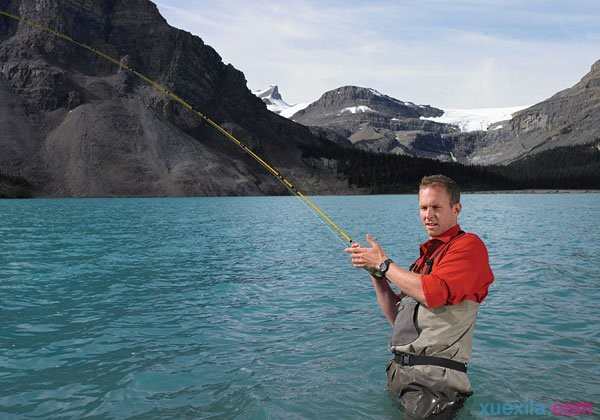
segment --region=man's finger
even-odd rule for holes
[[[349,247],[344,249],[345,252],[352,253],[361,252],[362,249],[363,251],[363,248],[361,248],[358,246],[354,247],[353,245],[353,247]]]
[[[381,249],[380,248],[380,246],[376,241],[374,237],[373,237],[369,234],[367,234],[366,237],[367,241],[371,246],[373,248],[377,250]]]

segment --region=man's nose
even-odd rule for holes
[[[431,208],[427,208],[426,211],[426,217],[429,218],[433,216],[433,209]]]

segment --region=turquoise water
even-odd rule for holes
[[[0,418],[93,418],[392,419],[400,417],[384,390],[389,328],[377,306],[370,284],[363,271],[351,268],[341,242],[294,197],[253,198],[88,199],[0,201]],[[600,317],[598,312],[600,273],[600,194],[534,195],[464,195],[461,226],[479,234],[488,246],[496,279],[478,317],[470,375],[475,393],[466,405],[460,418],[487,418],[489,403],[533,403],[547,407],[556,402],[583,401],[600,404]],[[418,223],[415,196],[373,196],[365,197],[318,197],[316,201],[358,240],[370,231],[396,261],[408,267],[425,237]]]

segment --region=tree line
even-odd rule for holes
[[[324,141],[319,147],[302,149],[304,158],[324,158],[337,160],[337,173],[347,178],[350,185],[366,189],[371,193],[395,193],[416,192],[419,181],[423,176],[440,173],[449,176],[457,181],[465,191],[488,190],[543,189],[600,189],[600,140],[591,144],[556,148],[536,154],[504,166],[489,166],[465,165],[449,162],[441,162],[436,160],[381,153],[373,153],[350,147],[344,147]]]

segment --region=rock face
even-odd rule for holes
[[[197,117],[125,70],[79,47],[26,24],[0,17],[0,127],[0,171],[24,177],[32,183],[40,195],[59,196],[281,194],[286,190],[254,161]],[[244,75],[232,66],[224,64],[218,54],[197,37],[168,25],[151,1],[141,0],[0,0],[1,9],[53,28],[117,59],[183,97],[196,109],[213,118],[310,192],[348,192],[347,182],[337,179],[331,171],[321,171],[307,164],[301,157],[300,147],[310,147],[326,141],[311,134],[307,128],[273,114],[247,89]]]
[[[600,137],[600,60],[591,66],[590,72],[582,78],[580,82],[573,86],[558,93],[546,100],[519,112],[508,122],[503,124],[501,129],[489,131],[482,139],[482,144],[470,158],[471,162],[481,164],[508,163],[539,152],[563,146],[590,144]]]
[[[457,127],[421,119],[421,117],[438,117],[444,114],[442,110],[426,105],[417,105],[411,102],[402,101],[383,94],[373,89],[353,86],[345,86],[325,93],[319,99],[291,117],[294,121],[310,126],[316,126],[335,131],[339,135],[346,137],[358,148],[370,151],[431,158],[448,161],[453,159],[451,152],[452,144],[442,139],[443,134],[455,133],[459,131]]]
[[[419,119],[419,117],[434,117],[443,115],[442,110],[425,105],[416,105],[411,102],[404,102],[383,94],[373,89],[354,86],[345,86],[324,93],[321,97],[306,108],[293,115],[292,119],[305,125],[328,126],[334,127],[341,126],[351,129],[358,126],[363,122],[378,122],[391,121],[394,117],[398,122],[407,119]]]

